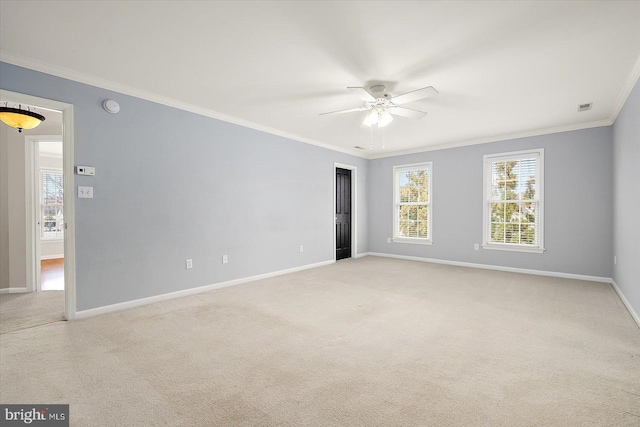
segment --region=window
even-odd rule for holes
[[[484,198],[485,202],[484,211],[484,238],[483,247],[487,249],[497,249],[536,252],[540,253],[544,251],[543,236],[543,149],[536,150],[492,155],[484,155]]]
[[[63,207],[63,175],[61,171],[45,170],[41,170],[41,213],[41,238],[46,239],[62,239],[64,234]]]
[[[394,167],[394,242],[432,244],[431,232],[431,192],[432,166],[430,162],[421,164],[398,166]]]

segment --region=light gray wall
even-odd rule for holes
[[[81,310],[327,261],[334,259],[333,190],[334,161],[358,167],[358,251],[367,253],[367,160],[354,157],[146,101],[0,62],[1,85],[3,89],[74,104],[75,125],[75,163],[96,167],[96,177],[75,176],[75,185],[94,186],[94,199],[76,199],[77,309]],[[120,114],[112,115],[102,110],[103,99],[115,99],[121,106]],[[185,270],[186,258],[193,259],[194,269]],[[222,254],[229,254],[229,264],[221,265]],[[304,245],[304,253],[299,252],[299,245]]]
[[[620,289],[634,309],[635,313],[640,315],[640,228],[638,222],[640,218],[640,84],[636,82],[635,86],[613,125],[614,156],[614,253],[617,258],[617,264],[613,266],[613,278]]]
[[[605,277],[611,277],[612,234],[612,137],[611,126],[562,133],[378,159],[371,161],[369,168],[369,248],[372,252],[492,265]],[[483,155],[544,147],[545,252],[541,254],[474,249],[474,243],[482,243],[483,193]],[[432,246],[400,243],[387,243],[387,238],[392,236],[393,165],[433,161],[432,191],[433,195],[433,242]]]

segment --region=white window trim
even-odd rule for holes
[[[483,222],[482,226],[483,230],[483,249],[497,250],[518,252],[541,253],[545,252],[544,242],[544,148],[483,155]],[[539,200],[538,239],[538,246],[504,243],[492,243],[488,242],[488,232],[489,212],[488,205],[490,201],[491,188],[490,163],[498,160],[514,160],[530,154],[536,154],[539,160],[536,164],[536,173],[539,178],[537,181],[538,191],[540,195]]]
[[[57,168],[47,167],[43,167],[39,169],[38,177],[39,197],[39,221],[41,224],[41,230],[44,230],[44,220],[42,215],[43,209],[42,202],[43,204],[43,190],[42,183],[43,173],[49,172],[53,172],[63,174],[63,169]],[[47,237],[42,235],[42,231],[39,232],[41,233],[40,240],[43,242],[63,242],[65,237]]]
[[[433,162],[422,162],[413,164],[397,165],[393,167],[393,233],[392,242],[397,243],[403,243],[429,245],[433,244],[432,234],[433,212],[432,206],[433,202],[432,182],[433,182]],[[398,178],[399,172],[411,169],[415,169],[419,167],[425,167],[429,169],[429,191],[428,214],[428,238],[419,238],[397,237],[399,226],[398,216],[399,208],[399,203]]]

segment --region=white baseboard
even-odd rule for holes
[[[141,306],[153,303],[197,294],[213,290],[242,284],[259,280],[319,267],[335,263],[335,260],[326,261],[307,265],[244,278],[183,290],[134,300],[75,312],[75,319],[81,319]]]
[[[6,294],[23,293],[27,293],[28,291],[26,286],[24,287],[18,287],[4,288],[0,289],[0,294]]]
[[[613,288],[618,295],[620,299],[623,303],[634,320],[639,328],[640,328],[640,318],[633,308],[630,303],[619,288],[615,281],[611,278],[610,282]]]
[[[367,255],[408,260],[466,267],[478,268],[501,271],[544,276],[601,282],[611,284],[617,294],[640,329],[640,318],[612,278],[574,274],[568,273],[537,270],[517,268],[483,264],[479,264],[463,262],[445,260],[426,258],[398,255],[370,252],[365,254]]]
[[[39,259],[44,260],[57,259],[64,258],[64,254],[59,254],[57,255],[49,255],[41,256],[41,258]]]
[[[501,271],[535,275],[555,277],[581,280],[611,283],[611,278],[594,276],[583,275],[568,273],[518,268],[492,265],[453,261],[437,259],[379,253],[372,252],[368,255],[425,262],[450,265],[475,268],[494,270]]]
[[[364,252],[366,253],[361,253],[357,254],[351,258],[357,259],[358,258],[364,257],[370,255],[370,253],[368,252]]]

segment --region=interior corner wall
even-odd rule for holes
[[[640,83],[636,82],[635,86],[618,116],[613,126],[614,156],[614,228],[613,232],[614,240],[613,253],[618,261],[613,267],[613,279],[637,315],[640,315],[640,229],[638,225],[640,210]]]
[[[75,199],[76,248],[76,294],[78,311],[334,260],[334,161],[355,166],[358,170],[358,253],[367,253],[367,160],[258,131],[130,96],[0,62],[1,89],[74,104],[74,163],[96,167],[96,176],[74,176],[74,184],[94,187],[94,199]],[[119,114],[109,114],[102,109],[104,99],[115,99],[121,106]],[[185,269],[185,259],[193,259],[193,269]],[[229,263],[222,266],[221,255],[228,255]]]
[[[432,151],[372,160],[369,166],[369,248],[371,252],[487,265],[610,278],[612,273],[612,130],[610,126]],[[541,254],[479,249],[474,251],[474,244],[483,242],[483,155],[531,149],[544,148],[544,243],[546,251]],[[432,190],[432,225],[433,245],[398,243],[386,243],[393,232],[393,166],[416,163],[433,161]]]

